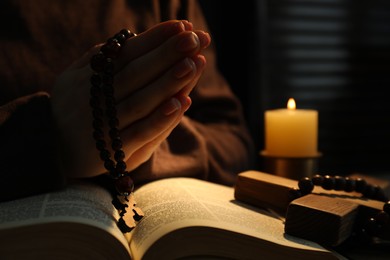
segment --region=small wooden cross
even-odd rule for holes
[[[137,206],[133,193],[132,193],[127,197],[128,201],[121,201],[124,203],[128,206],[126,214],[122,217],[129,228],[128,232],[129,231],[131,231],[136,225],[144,216],[142,209]]]
[[[363,198],[361,193],[327,190],[316,186],[311,194],[302,197],[298,199],[292,200],[291,195],[291,189],[298,189],[298,181],[258,171],[248,171],[239,174],[237,180],[235,187],[235,199],[257,206],[272,209],[280,215],[285,217],[285,231],[287,234],[310,240],[326,245],[335,246],[339,245],[352,235],[355,224],[359,221],[366,220],[383,209],[384,202]],[[389,182],[383,181],[367,176],[353,176],[356,177],[362,177],[369,183],[381,187],[386,193],[390,193],[390,186]],[[390,240],[390,223],[385,227],[382,238]]]

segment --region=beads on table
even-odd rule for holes
[[[371,199],[385,202],[382,210],[378,212],[375,216],[370,217],[363,225],[359,233],[371,237],[380,235],[383,230],[383,226],[388,225],[390,220],[390,200],[386,196],[383,190],[378,186],[369,184],[362,178],[357,178],[338,176],[322,175],[316,174],[312,178],[306,177],[302,178],[298,183],[299,189],[292,189],[290,192],[291,199],[295,199],[311,193],[316,185],[326,190],[332,190],[350,192],[356,192],[360,193],[365,197]]]
[[[388,199],[385,195],[383,190],[378,186],[367,183],[364,179],[360,178],[353,178],[340,176],[322,175],[317,174],[311,178],[307,177],[302,178],[298,183],[298,186],[303,195],[310,194],[315,186],[319,186],[326,190],[332,190],[350,192],[354,191],[360,193],[365,197],[371,199],[382,201],[387,201]]]

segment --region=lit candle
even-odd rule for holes
[[[318,132],[318,113],[316,110],[302,109],[296,109],[295,99],[290,98],[287,105],[287,109],[281,109],[269,110],[265,112],[265,150],[263,151],[263,155],[277,157],[314,157],[318,156],[317,146]]]

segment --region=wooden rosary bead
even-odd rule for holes
[[[114,80],[113,76],[110,74],[112,73],[108,74],[110,73],[105,73],[102,75],[101,82],[106,86],[108,86],[113,84]],[[107,88],[107,90],[111,89],[112,88]]]
[[[317,174],[313,176],[312,181],[315,186],[321,186],[324,178],[322,175]]]
[[[109,107],[111,108],[107,108],[106,111],[106,115],[110,117],[116,117],[117,115],[117,111],[115,107]]]
[[[123,161],[118,161],[116,167],[116,169],[117,173],[122,174],[124,174],[127,166],[125,162]]]
[[[127,196],[134,190],[134,183],[132,179],[127,175],[124,175],[115,180],[115,186],[120,194]]]
[[[116,101],[114,97],[112,96],[109,97],[108,95],[105,100],[105,103],[107,107],[114,107],[116,105]]]
[[[112,141],[112,145],[111,145],[113,150],[115,151],[119,150],[123,147],[121,139],[118,137],[114,138]]]
[[[349,192],[351,192],[355,190],[355,180],[351,178],[347,177],[345,177],[345,184],[344,191]]]
[[[385,195],[382,189],[377,185],[373,185],[372,188],[373,186],[373,194],[371,198],[374,199],[383,201],[386,200],[384,195]]]
[[[334,177],[333,177],[329,175],[325,175],[322,183],[321,186],[323,188],[326,190],[331,190],[333,189],[335,185],[335,181]]]
[[[93,73],[93,74],[90,79],[91,84],[95,86],[100,86],[101,82],[102,82],[101,79],[100,75],[97,73]]]
[[[97,108],[93,110],[93,117],[96,118],[101,118],[103,115],[103,111],[99,108]]]
[[[115,169],[115,165],[114,161],[110,160],[111,159],[106,159],[104,162],[104,166],[108,171],[110,173],[114,171]]]
[[[125,175],[123,176],[122,176],[115,181],[117,181],[117,185],[116,186],[121,194],[129,195],[134,189],[134,183],[132,179],[129,176]]]
[[[121,46],[117,39],[113,38],[110,38],[107,42],[107,43],[102,46],[101,49],[105,56],[109,58],[115,58],[118,56]]]
[[[122,34],[126,37],[126,39],[130,38],[134,36],[136,36],[136,34],[127,29],[123,29],[119,32]]]
[[[358,192],[362,193],[365,190],[366,186],[367,185],[365,180],[361,178],[357,178],[355,181],[355,191]]]
[[[115,151],[114,157],[116,161],[123,161],[125,158],[125,153],[121,150],[117,150],[119,151]]]
[[[117,128],[119,125],[119,120],[116,118],[110,118],[109,121],[109,126],[112,128]]]
[[[314,188],[314,185],[312,181],[309,177],[305,177],[299,181],[298,185],[300,192],[301,190],[302,195],[310,194]]]
[[[107,100],[107,97],[111,99],[112,97],[113,99],[114,91],[112,87],[112,84],[103,84],[102,87],[103,92],[106,97]],[[115,106],[115,102],[112,102],[112,105],[110,103],[110,105],[111,106]],[[109,105],[109,104],[107,104],[107,101],[106,104],[106,105]],[[103,82],[103,79],[102,80]]]
[[[346,182],[344,177],[340,176],[335,176],[334,178],[335,182],[334,186],[334,190],[339,191],[344,190],[346,185]]]
[[[117,33],[114,37],[120,44],[123,44],[125,42],[126,38],[126,37],[125,35],[121,33]]]
[[[366,184],[364,190],[360,192],[366,197],[369,198],[373,198],[374,196],[375,190],[374,186],[370,185],[371,184]]]
[[[111,72],[113,71],[113,66],[112,59],[107,57],[101,52],[99,52],[99,53],[93,56],[91,62],[91,68],[96,72],[94,73]]]
[[[111,74],[115,73],[114,72],[114,67],[115,69],[114,63],[113,63],[111,58],[107,58],[107,62],[104,65],[103,71],[106,73]]]
[[[111,156],[111,155],[109,151],[105,149],[104,149],[100,151],[100,158],[104,161],[108,160]]]

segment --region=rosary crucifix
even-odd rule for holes
[[[239,174],[235,189],[235,199],[257,206],[265,207],[273,210],[285,217],[285,232],[290,235],[314,241],[324,245],[336,246],[342,243],[356,231],[356,227],[368,220],[383,210],[384,202],[382,201],[365,198],[361,193],[355,192],[338,191],[325,189],[316,186],[309,194],[296,199],[292,198],[293,191],[298,189],[298,181],[274,175],[256,171],[249,171]],[[371,184],[378,185],[387,197],[390,190],[390,183],[372,178],[366,179]],[[390,240],[390,221],[388,218],[381,227],[380,238]]]

